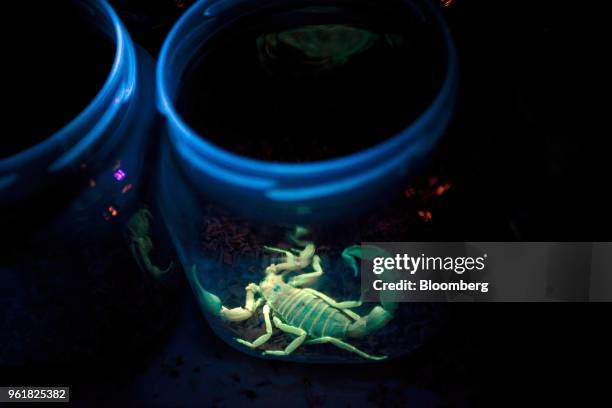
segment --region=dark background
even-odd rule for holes
[[[595,395],[603,389],[610,361],[609,304],[479,304],[453,305],[448,326],[431,343],[407,357],[377,365],[349,367],[309,366],[256,360],[236,352],[214,336],[198,312],[181,277],[176,289],[184,295],[177,323],[139,355],[113,344],[110,354],[116,357],[93,365],[76,362],[59,366],[3,367],[1,384],[70,384],[73,399],[86,405],[129,402],[140,406],[225,406],[240,403],[290,403],[300,406],[336,405],[357,406],[488,406],[509,405],[514,398],[523,405],[571,400],[582,405],[595,405]],[[604,132],[592,125],[602,113],[590,93],[600,93],[596,40],[594,15],[602,12],[570,3],[549,1],[517,2],[459,0],[444,12],[456,40],[461,66],[461,87],[454,121],[425,174],[435,173],[451,181],[453,186],[431,222],[421,227],[418,237],[445,240],[522,240],[587,241],[610,240],[609,185]],[[155,56],[169,28],[192,1],[111,0],[136,41]]]

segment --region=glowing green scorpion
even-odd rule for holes
[[[130,250],[139,267],[143,272],[147,272],[152,275],[155,279],[160,280],[162,276],[169,272],[173,266],[172,262],[167,269],[163,270],[156,266],[150,259],[150,253],[153,248],[153,244],[149,234],[150,226],[150,222],[152,215],[148,209],[140,209],[128,220],[128,227],[130,242]]]
[[[292,63],[297,72],[306,75],[315,75],[331,71],[348,63],[352,58],[364,53],[379,43],[395,48],[401,47],[404,40],[401,35],[389,33],[381,34],[344,24],[321,24],[319,25],[308,25],[285,31],[263,34],[257,38],[257,44],[261,65],[270,73],[275,72],[275,64],[282,61]]]
[[[385,326],[392,318],[395,305],[382,303],[385,307],[377,305],[365,316],[361,316],[350,309],[361,306],[361,301],[348,301],[338,302],[325,294],[310,288],[303,287],[313,284],[323,273],[320,257],[315,254],[315,246],[311,243],[306,243],[302,249],[289,251],[271,247],[264,247],[269,251],[282,254],[281,263],[269,265],[265,270],[265,277],[259,284],[251,283],[246,286],[246,301],[244,307],[228,308],[223,306],[219,298],[202,287],[197,277],[195,264],[192,269],[192,277],[200,296],[201,303],[206,311],[226,321],[237,322],[249,319],[259,307],[263,306],[263,313],[266,332],[252,342],[242,339],[235,339],[241,344],[252,349],[260,347],[270,339],[273,333],[273,326],[294,338],[283,350],[266,350],[262,354],[276,356],[288,356],[302,345],[329,343],[367,359],[382,360],[387,356],[373,356],[348,343],[345,339],[367,336]],[[313,271],[295,275],[286,282],[285,277],[292,272],[299,272],[312,265]]]

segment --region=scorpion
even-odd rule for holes
[[[150,221],[153,217],[150,211],[144,208],[139,210],[129,219],[127,228],[129,232],[130,242],[130,250],[138,266],[143,272],[147,272],[152,275],[155,279],[159,280],[173,268],[173,262],[164,271],[153,263],[150,257],[150,253],[153,248],[153,244],[149,235],[150,225]]]
[[[281,263],[272,264],[265,268],[265,276],[259,284],[250,283],[245,287],[246,299],[244,307],[226,308],[217,296],[205,290],[198,279],[195,264],[192,269],[192,277],[202,305],[205,311],[225,321],[240,322],[251,318],[257,309],[263,306],[263,315],[266,332],[253,341],[237,338],[237,342],[251,349],[258,348],[267,342],[273,334],[273,326],[292,337],[292,341],[282,350],[265,350],[262,355],[280,357],[287,356],[303,345],[323,344],[328,343],[370,360],[382,360],[387,357],[371,355],[348,343],[347,339],[367,336],[385,326],[393,318],[394,304],[377,305],[364,317],[351,310],[362,305],[362,301],[337,301],[322,292],[306,287],[312,285],[324,273],[319,256],[315,254],[315,245],[308,242],[302,250],[292,249],[293,252],[279,248],[265,247],[268,251],[281,254]],[[301,272],[311,264],[313,271],[298,274],[286,281],[286,276],[292,272]]]
[[[268,73],[274,74],[278,68],[278,64],[284,67],[283,71],[292,72],[301,76],[315,76],[333,71],[348,64],[355,57],[366,52],[379,44],[389,47],[398,48],[402,46],[404,40],[401,35],[390,33],[379,34],[371,31],[345,24],[321,24],[302,26],[285,31],[263,34],[257,38],[257,43],[259,59],[262,66]],[[309,10],[313,11],[317,8]]]

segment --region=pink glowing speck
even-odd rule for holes
[[[120,169],[117,169],[114,174],[114,178],[118,181],[122,181],[126,176],[125,172]]]

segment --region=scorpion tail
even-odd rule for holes
[[[351,337],[362,337],[378,330],[386,325],[393,317],[394,313],[398,306],[395,297],[394,293],[382,292],[379,297],[381,305],[374,307],[370,313],[356,321],[349,327],[348,335]],[[377,257],[389,257],[388,252],[383,249],[376,246],[367,245],[355,246],[346,247],[342,254],[342,257],[345,263],[355,272],[356,277],[359,273],[359,268],[357,264],[357,259],[366,260],[371,260]],[[383,276],[383,280],[387,280],[394,275],[394,271],[385,270]]]
[[[361,256],[361,247],[356,245],[350,246],[344,249],[341,256],[345,264],[351,268],[354,272],[355,277],[359,276],[359,268],[357,264],[357,258]]]
[[[197,297],[201,308],[203,312],[217,316],[221,316],[222,304],[221,300],[215,295],[204,289],[201,284],[197,276],[196,266],[194,264],[191,271],[191,277],[196,289]]]
[[[368,315],[362,317],[353,323],[349,328],[347,333],[349,337],[363,337],[375,332],[385,326],[393,317],[393,313],[380,306],[375,306]]]
[[[383,249],[376,246],[366,245],[353,245],[344,249],[342,253],[342,258],[345,264],[351,268],[355,272],[355,277],[359,276],[360,271],[357,260],[372,260],[377,257],[389,257],[389,253]],[[394,294],[386,292],[380,295],[380,301],[384,310],[392,315],[395,311],[397,307],[397,303]],[[386,270],[382,276],[383,280],[388,281],[391,276],[392,279],[396,275],[395,271]]]
[[[294,244],[303,248],[307,246],[311,242],[302,239],[311,232],[308,229],[304,227],[296,225],[293,231],[287,234],[287,238]]]

